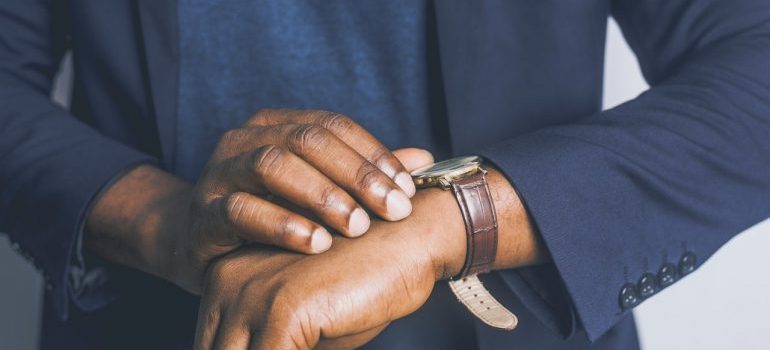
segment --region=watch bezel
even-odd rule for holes
[[[411,174],[415,185],[419,188],[439,186],[443,188],[448,188],[453,181],[485,170],[481,167],[482,163],[482,159],[477,156],[464,156],[449,159],[414,170]]]

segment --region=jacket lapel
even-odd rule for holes
[[[179,52],[178,47],[177,2],[173,0],[164,0],[162,1],[136,1],[138,8],[139,18],[144,49],[152,107],[157,124],[162,152],[162,164],[166,169],[173,170],[175,150],[176,120]]]

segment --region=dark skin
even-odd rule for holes
[[[333,247],[324,254],[308,256],[256,247],[242,249],[215,262],[208,274],[199,314],[196,349],[354,349],[368,342],[391,322],[415,311],[426,301],[436,282],[458,274],[465,259],[465,232],[459,208],[451,192],[438,189],[420,190],[413,199],[414,213],[400,222],[375,221],[366,236],[355,239],[336,237]],[[539,263],[545,258],[525,212],[514,190],[499,172],[491,170],[488,176],[496,206],[499,223],[499,242],[495,269],[515,268]]]
[[[155,167],[141,166],[128,173],[107,190],[97,201],[87,220],[86,246],[102,257],[167,279],[193,293],[200,293],[204,271],[213,259],[252,241],[308,254],[315,254],[329,249],[333,239],[327,227],[348,237],[360,236],[368,230],[371,220],[364,208],[385,220],[395,221],[405,218],[413,210],[409,199],[416,191],[406,170],[396,156],[363,128],[345,116],[325,111],[285,110],[261,110],[243,125],[224,134],[196,185],[191,185]],[[426,151],[413,150],[424,158],[431,158]]]
[[[197,349],[265,349],[356,348],[378,334],[389,322],[413,312],[424,303],[436,281],[458,274],[465,258],[465,234],[462,218],[451,192],[435,189],[422,190],[410,201],[415,189],[403,179],[408,170],[433,162],[431,154],[414,148],[391,152],[365,130],[342,115],[316,111],[272,110],[259,112],[242,127],[224,135],[197,184],[191,185],[157,168],[141,165],[120,179],[99,198],[87,220],[86,246],[102,257],[164,278],[191,292],[203,294],[196,340]],[[525,210],[509,182],[497,171],[491,168],[488,176],[500,227],[496,268],[511,268],[538,263],[544,257]],[[364,208],[383,220],[374,220],[354,214]],[[343,234],[332,239],[329,230]]]

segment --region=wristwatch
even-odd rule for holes
[[[496,255],[498,235],[498,228],[495,208],[486,178],[486,171],[482,166],[482,158],[475,156],[455,158],[436,163],[413,171],[411,175],[417,188],[434,187],[453,191],[464,220],[467,240],[465,261],[459,274],[450,278],[449,286],[461,303],[465,305],[469,311],[487,325],[500,329],[511,330],[515,328],[518,322],[517,317],[497,301],[483,285],[477,275],[488,272],[493,265]]]

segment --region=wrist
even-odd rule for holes
[[[148,272],[174,283],[187,290],[196,291],[199,284],[199,274],[193,271],[202,270],[192,263],[186,247],[186,234],[190,224],[189,211],[192,194],[192,187],[185,184],[178,186],[174,186],[155,198],[140,219],[140,230],[136,237],[142,237],[145,242],[139,245],[144,247],[142,260],[146,263]]]
[[[493,269],[505,269],[522,267],[541,263],[546,260],[546,254],[539,236],[536,232],[523,202],[518,193],[502,172],[493,167],[488,166],[487,178],[496,211],[498,222],[498,237],[497,254]]]
[[[426,248],[435,271],[435,280],[445,280],[460,273],[464,262],[467,248],[467,241],[463,218],[458,205],[452,191],[435,188],[426,188],[419,191],[412,200],[414,209],[413,213],[408,220],[412,220],[423,229],[416,231],[423,233],[419,236],[424,240],[419,244]]]
[[[465,262],[468,246],[465,224],[459,205],[452,191],[435,188],[420,189],[413,200],[415,210],[411,217],[424,226],[425,240],[422,244],[429,249],[436,272],[437,280],[450,278],[459,274]],[[493,269],[513,268],[536,264],[545,260],[545,254],[539,238],[534,232],[527,212],[515,189],[502,173],[488,166],[487,178],[498,221],[498,240],[496,258]]]
[[[185,218],[189,205],[190,185],[154,167],[143,165],[132,170],[117,181],[98,199],[86,221],[85,243],[89,250],[107,260],[134,268],[170,280],[176,275],[175,266],[173,252],[176,248],[176,235],[187,226]]]

